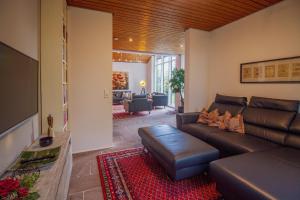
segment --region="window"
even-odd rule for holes
[[[171,92],[170,86],[169,85],[169,81],[172,75],[172,71],[176,68],[176,56],[155,56],[154,69],[154,90],[155,92],[164,93],[168,95],[168,101],[169,106],[175,107],[175,94]]]

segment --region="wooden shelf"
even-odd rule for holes
[[[65,131],[64,133],[55,133],[55,135],[53,144],[48,147],[42,148],[43,149],[48,148],[52,148],[57,146],[61,146],[60,154],[58,159],[49,169],[41,171],[41,174],[36,185],[35,184],[34,189],[38,192],[40,196],[39,200],[56,199],[66,199],[69,185],[69,180],[71,175],[72,165],[72,159],[71,140],[71,136],[69,132]],[[38,142],[38,139],[34,144],[30,146],[28,150],[36,151],[40,149]]]

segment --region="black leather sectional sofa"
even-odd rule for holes
[[[234,115],[238,113],[242,113],[244,118],[246,135],[224,131],[214,127],[210,127],[202,124],[196,123],[199,113],[186,113],[177,115],[177,128],[198,138],[213,146],[219,150],[222,158],[218,160],[211,162],[209,166],[209,173],[217,183],[217,188],[223,195],[225,199],[241,199],[245,200],[264,199],[282,199],[287,200],[296,199],[300,199],[300,125],[299,102],[291,100],[282,100],[256,97],[252,97],[247,106],[247,99],[243,97],[233,97],[217,95],[214,103],[210,106],[209,111],[218,108],[221,114],[228,110]]]

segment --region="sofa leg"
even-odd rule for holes
[[[145,154],[149,153],[149,152],[145,146],[143,146],[143,152],[147,153]]]

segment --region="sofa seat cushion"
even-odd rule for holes
[[[238,154],[250,152],[254,152],[263,151],[279,147],[280,146],[276,144],[260,138],[245,134],[246,135],[239,135],[241,134],[225,131],[222,133],[213,133],[207,137],[207,142],[218,148],[222,151],[227,152],[230,154]]]
[[[198,123],[190,123],[188,124],[184,124],[181,129],[185,132],[186,132],[202,140],[206,141],[209,136],[213,133],[221,133],[224,131],[222,130],[221,130],[217,127],[210,127],[210,126]]]
[[[225,199],[241,199],[245,200],[262,199],[277,199],[294,200],[299,199],[300,195],[300,150],[289,148],[280,148],[262,152],[249,153],[222,159],[215,161],[210,164],[210,175],[216,180],[218,190],[224,195]]]
[[[210,127],[206,125],[198,124],[195,123],[191,124],[186,124],[181,127],[186,132],[198,138],[203,140],[219,149],[220,151],[225,152],[231,154],[237,154],[249,152],[263,151],[279,147],[279,145],[260,138],[245,134],[246,135],[241,135],[237,133],[230,132],[221,130],[215,127]]]

